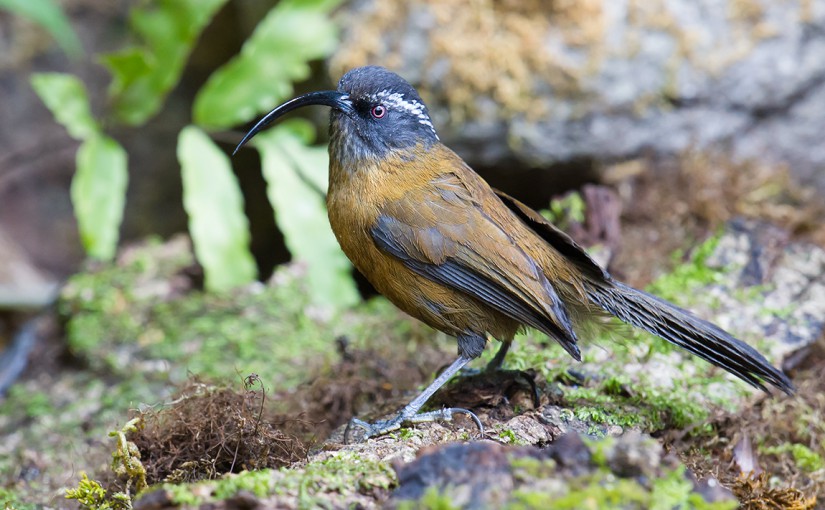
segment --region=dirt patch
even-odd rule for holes
[[[340,357],[335,363],[320,370],[303,385],[292,391],[275,395],[289,413],[315,424],[312,440],[324,441],[332,431],[356,416],[366,419],[370,419],[394,412],[412,399],[411,390],[429,380],[445,359],[443,352],[430,343],[417,344],[413,351],[394,349],[392,343],[377,345],[373,348],[359,349],[352,348],[347,338],[341,337],[336,341]]]
[[[193,383],[186,387],[174,401],[158,410],[151,410],[141,413],[137,432],[130,437],[141,453],[141,459],[147,473],[146,478],[149,485],[161,482],[189,482],[204,479],[212,479],[225,473],[234,473],[246,470],[281,467],[306,458],[307,446],[291,430],[302,426],[298,420],[285,420],[272,416],[266,406],[267,395],[257,376],[248,376],[241,391],[225,388],[215,389],[203,384]]]
[[[770,510],[775,509],[798,510],[810,510],[816,507],[817,497],[808,497],[800,490],[793,488],[773,488],[766,472],[756,476],[743,476],[734,482],[733,491],[739,500],[741,510]]]
[[[800,509],[815,508],[815,501],[825,501],[825,380],[825,337],[808,349],[806,356],[796,358],[805,360],[792,370],[798,392],[793,397],[763,396],[752,405],[734,414],[720,415],[701,431],[677,432],[681,437],[670,436],[666,441],[669,448],[678,453],[688,467],[699,476],[710,475],[718,477],[723,485],[731,488],[740,500],[744,508],[753,509],[786,508]]]
[[[490,372],[483,372],[457,377],[437,392],[427,404],[427,408],[456,407],[473,410],[484,423],[504,423],[527,410],[537,409],[543,404],[549,403],[553,400],[547,384],[535,370],[497,370]]]
[[[667,272],[682,260],[675,260],[669,255],[680,252],[689,255],[690,248],[734,216],[743,216],[764,219],[789,232],[796,238],[811,241],[825,247],[825,228],[821,220],[825,215],[825,205],[811,188],[802,186],[794,180],[788,168],[751,161],[734,162],[724,150],[715,153],[695,150],[685,152],[677,157],[647,157],[607,167],[602,175],[602,181],[617,188],[622,204],[622,242],[610,268],[614,275],[634,286],[645,285],[659,275]]]
[[[411,358],[396,360],[374,350],[351,349],[343,337],[338,340],[340,359],[309,378],[311,382],[288,392],[267,393],[259,377],[253,374],[244,379],[242,388],[219,388],[196,382],[189,383],[171,401],[160,408],[138,412],[138,430],[127,437],[138,447],[149,485],[164,482],[188,482],[216,478],[226,473],[287,466],[306,460],[309,449],[363,409],[392,405],[429,376],[443,354],[432,348],[417,350]]]

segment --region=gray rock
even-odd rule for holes
[[[32,264],[28,255],[0,228],[0,282],[0,310],[7,309],[21,310],[41,308],[56,299],[59,281],[53,276],[39,269]]]
[[[769,224],[753,220],[738,219],[729,223],[716,248],[707,261],[708,267],[725,268],[725,277],[702,291],[706,298],[701,301],[714,303],[714,311],[709,313],[719,325],[755,342],[770,359],[780,359],[789,353],[816,342],[825,332],[825,250],[815,245],[790,241],[786,232]]]
[[[692,0],[640,2],[596,0],[574,3],[571,7],[533,3],[483,3],[467,7],[423,0],[409,4],[363,0],[351,3],[343,15],[343,43],[330,64],[335,79],[348,68],[369,63],[390,66],[419,86],[444,140],[472,164],[491,167],[514,158],[540,167],[579,159],[614,160],[633,157],[645,151],[668,153],[711,146],[727,146],[737,158],[789,163],[800,178],[825,186],[825,143],[825,3],[821,0],[783,2]]]
[[[652,504],[657,496],[656,479],[670,474],[679,465],[672,459],[663,459],[662,447],[649,436],[639,434],[585,443],[577,433],[570,433],[560,437],[546,448],[527,447],[509,447],[490,442],[452,443],[434,446],[421,450],[413,462],[395,465],[399,483],[388,506],[392,508],[409,507],[415,508],[432,506],[433,492],[438,493],[439,501],[448,502],[451,508],[550,508],[555,501],[583,501],[581,506],[601,507],[606,504],[596,487],[616,484],[618,480],[634,494],[633,502],[622,500],[617,491],[610,500],[612,508],[640,508]],[[685,501],[691,493],[703,498],[698,486],[689,476],[684,478]],[[721,499],[731,499],[730,495],[721,494]],[[587,498],[589,505],[583,503]]]

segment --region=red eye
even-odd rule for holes
[[[386,108],[382,105],[375,105],[371,110],[371,114],[374,118],[378,119],[383,118],[386,114]]]

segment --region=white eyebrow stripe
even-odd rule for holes
[[[420,124],[428,126],[438,140],[438,136],[432,123],[426,112],[426,108],[424,104],[416,100],[405,100],[403,94],[396,92],[391,92],[387,90],[383,90],[375,94],[369,96],[370,100],[383,103],[389,107],[403,110],[417,117]]]

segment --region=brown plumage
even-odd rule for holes
[[[365,165],[355,174],[333,159],[330,166],[330,184],[327,200],[330,222],[343,251],[379,292],[404,311],[433,327],[453,336],[469,331],[490,334],[501,341],[510,342],[522,323],[541,330],[558,340],[576,359],[580,357],[570,319],[558,293],[572,301],[584,301],[586,294],[575,267],[556,251],[546,249],[546,243],[505,207],[490,187],[454,153],[439,143],[429,153],[418,146],[380,162],[380,170]],[[405,260],[439,266],[450,260],[473,269],[483,278],[497,283],[524,305],[524,312],[506,314],[482,299],[409,268]],[[405,255],[399,256],[374,239],[375,233],[384,231]],[[555,285],[551,285],[543,268],[552,268]],[[481,353],[468,353],[473,358]],[[347,143],[333,139],[332,143]]]
[[[429,325],[458,339],[459,358],[395,418],[370,424],[352,420],[370,436],[398,428],[404,422],[450,417],[452,412],[470,412],[455,408],[420,414],[419,409],[437,389],[470,360],[481,354],[489,334],[505,343],[495,361],[500,362],[519,327],[534,327],[558,341],[576,360],[580,359],[575,325],[589,317],[609,313],[623,321],[653,333],[738,376],[749,383],[765,390],[763,381],[791,393],[792,383],[757,351],[717,327],[661,299],[616,281],[570,238],[524,204],[493,189],[458,156],[438,140],[426,108],[415,90],[397,75],[376,66],[352,70],[342,78],[337,91],[312,93],[292,100],[269,113],[246,136],[239,147],[271,121],[291,110],[310,103],[331,106],[330,181],[327,202],[331,226],[345,254],[376,289],[401,309]]]

